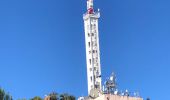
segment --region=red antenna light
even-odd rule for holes
[[[87,6],[88,14],[93,14],[94,13],[93,4],[93,0],[87,0]]]

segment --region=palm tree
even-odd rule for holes
[[[7,94],[4,96],[4,100],[10,100],[10,96],[11,95]]]
[[[60,100],[67,100],[68,94],[65,93],[63,94],[60,95]]]
[[[5,95],[5,91],[4,90],[0,88],[0,100],[3,100]]]
[[[58,94],[54,92],[50,94],[49,93],[50,99],[51,100],[58,100]]]
[[[69,96],[70,100],[75,100],[77,99],[73,96],[71,95]]]

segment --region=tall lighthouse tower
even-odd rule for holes
[[[93,0],[87,0],[87,12],[83,15],[84,23],[85,36],[86,50],[86,55],[87,71],[88,88],[88,94],[93,96],[99,92],[100,92],[102,87],[101,84],[101,72],[100,57],[99,40],[98,22],[100,15],[100,14],[99,10],[95,11],[93,8]]]

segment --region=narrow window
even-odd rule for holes
[[[94,36],[94,33],[92,33],[92,36]]]
[[[94,67],[94,70],[96,70],[96,67]]]
[[[91,83],[92,81],[92,76],[90,77],[91,79]]]
[[[92,68],[90,68],[90,71],[92,71]]]
[[[98,66],[98,63],[96,63],[96,66]]]
[[[91,85],[91,88],[93,88],[93,85]]]
[[[90,33],[88,33],[88,37],[90,37]]]
[[[95,60],[95,58],[93,58],[93,63]]]
[[[91,45],[93,45],[93,41],[92,40]]]
[[[90,49],[90,42],[88,44]]]
[[[96,28],[96,24],[94,24],[94,28]]]
[[[95,43],[95,46],[97,46],[97,43]]]
[[[91,66],[91,59],[89,59],[90,64]]]
[[[96,63],[98,62],[98,59],[96,59]],[[96,64],[96,65],[97,65],[98,64]]]

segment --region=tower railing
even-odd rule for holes
[[[100,17],[100,12],[98,11],[93,12],[92,14],[89,14],[87,11],[84,15],[83,13],[83,17],[86,17],[87,15],[92,16],[96,16]]]

